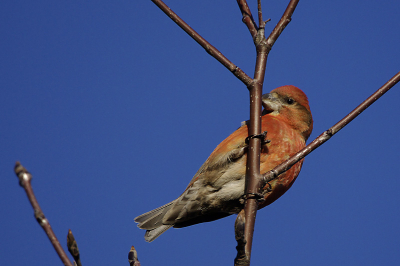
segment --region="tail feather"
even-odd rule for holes
[[[150,242],[152,242],[154,240],[167,230],[173,226],[174,225],[161,225],[161,226],[151,230],[147,230],[145,234],[145,241]]]
[[[146,229],[145,239],[147,242],[151,242],[167,230],[173,226],[173,224],[163,224],[162,221],[164,216],[172,206],[175,201],[169,203],[158,208],[138,216],[133,220],[138,223],[138,227],[142,229]]]

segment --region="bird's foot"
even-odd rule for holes
[[[261,139],[262,143],[260,144],[263,145],[271,142],[270,140],[266,139],[265,138],[267,134],[267,131],[262,132],[264,133],[252,135],[248,136],[245,140],[245,142],[248,146],[250,139],[257,138]]]
[[[248,199],[255,199],[259,202],[261,202],[265,201],[264,196],[263,194],[259,193],[246,193],[248,194],[244,194],[241,198],[240,201],[243,205],[244,203],[244,201]]]

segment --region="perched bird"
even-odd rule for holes
[[[203,222],[207,222],[222,218],[239,212],[244,206],[243,198],[245,185],[246,161],[248,145],[245,140],[248,135],[248,126],[244,124],[218,145],[194,176],[184,192],[175,200],[169,203],[135,218],[139,228],[146,229],[145,240],[151,242],[168,229],[172,227],[179,228]],[[261,148],[260,167],[260,173],[264,174],[286,160],[305,146],[306,141],[310,135],[313,127],[313,122],[307,98],[303,91],[294,86],[281,86],[262,96],[262,104],[264,108],[262,119],[262,131],[267,131],[266,139],[270,142],[264,141]],[[301,170],[303,159],[290,169],[266,185],[260,190],[265,199],[259,203],[259,209],[269,205],[285,193],[292,185]]]

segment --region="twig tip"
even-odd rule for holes
[[[26,168],[22,166],[22,164],[18,161],[17,161],[14,167],[14,171],[19,180],[19,182],[20,186],[24,186],[25,182],[27,182],[31,180],[32,178],[31,174],[28,172]]]
[[[135,246],[131,246],[131,248],[128,254],[128,260],[130,265],[133,266],[140,266],[140,261],[139,263],[137,252],[135,248],[133,247]]]

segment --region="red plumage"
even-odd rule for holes
[[[214,220],[239,212],[243,207],[243,200],[246,168],[247,152],[248,147],[245,140],[248,135],[248,129],[246,123],[234,132],[218,145],[195,175],[183,193],[175,200],[154,210],[141,215],[135,218],[135,222],[139,222],[138,227],[147,230],[145,238],[149,243],[172,226],[177,228]],[[267,131],[266,139],[271,141],[262,145],[260,161],[260,173],[264,174],[286,160],[304,147],[307,139],[312,131],[313,123],[307,97],[301,90],[294,86],[283,86],[263,95],[262,101],[264,108],[262,119],[262,131]],[[275,179],[269,182],[261,191],[265,200],[258,205],[260,209],[272,203],[286,192],[291,186],[299,174],[303,161],[301,160],[290,169]]]

